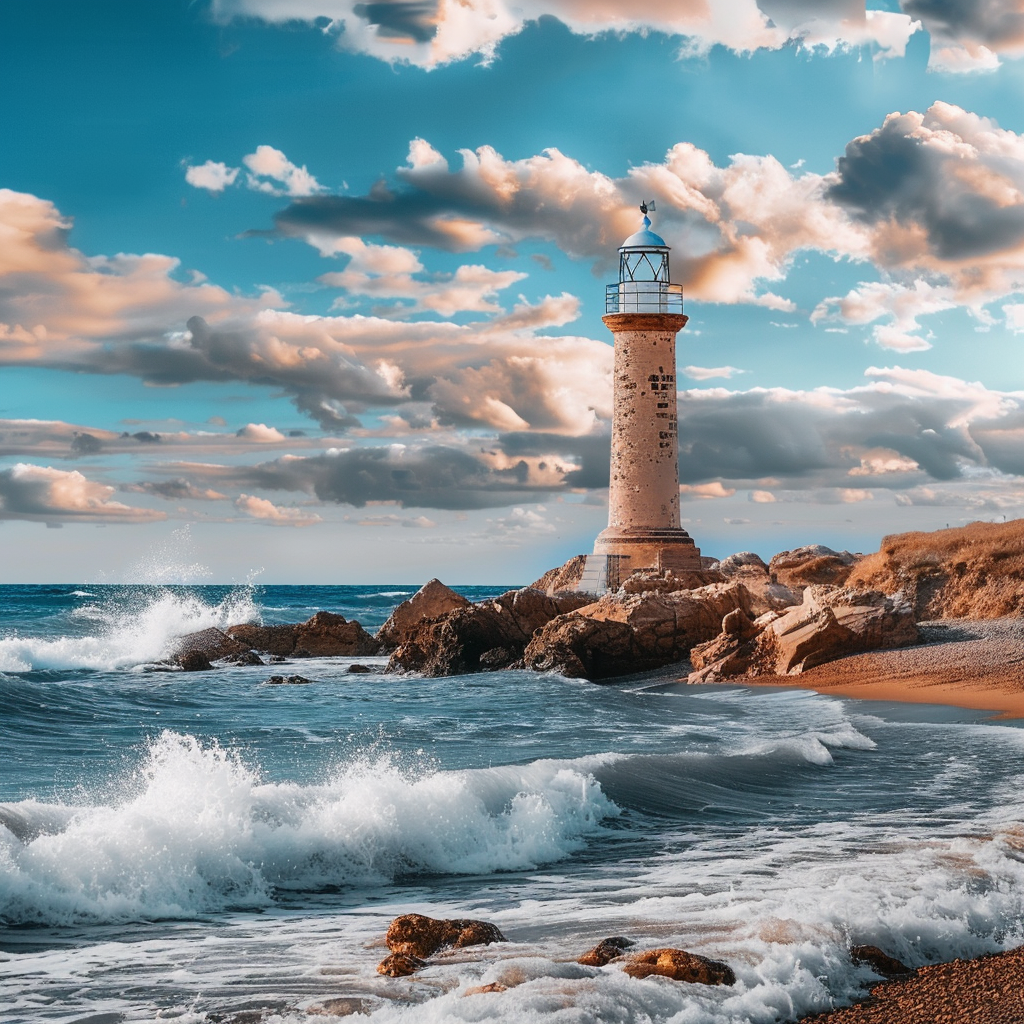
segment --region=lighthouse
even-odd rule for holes
[[[619,249],[619,278],[606,288],[606,314],[602,320],[614,335],[614,384],[608,527],[597,536],[593,554],[588,556],[579,589],[596,594],[615,588],[636,569],[684,571],[701,568],[700,551],[681,525],[679,502],[675,337],[689,319],[683,312],[682,286],[670,283],[669,246],[651,228],[647,204],[642,204],[643,227],[627,238]]]

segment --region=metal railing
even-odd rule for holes
[[[655,281],[628,281],[606,285],[606,314],[625,313],[666,313],[681,314],[683,310],[683,291],[681,285]]]

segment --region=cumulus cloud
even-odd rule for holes
[[[808,49],[875,45],[883,56],[901,56],[918,25],[909,14],[866,10],[864,0],[659,0],[407,0],[377,0],[369,3],[339,0],[213,0],[214,15],[223,20],[238,17],[258,17],[271,22],[328,20],[341,46],[394,62],[406,62],[428,68],[478,55],[489,61],[502,39],[520,32],[526,25],[546,16],[555,18],[580,35],[655,31],[683,38],[683,53],[700,55],[718,44],[739,52],[779,48],[792,42]]]
[[[132,507],[113,500],[114,487],[91,481],[78,471],[67,471],[25,463],[19,463],[0,472],[0,519],[20,519],[56,524],[67,522],[145,522],[167,518],[164,513],[148,509]]]
[[[323,188],[305,166],[300,167],[292,163],[283,152],[269,145],[259,145],[254,152],[245,156],[242,161],[249,171],[248,184],[250,188],[278,196],[306,197],[321,192]]]
[[[246,440],[258,443],[272,443],[284,441],[285,437],[278,429],[262,424],[250,423],[237,431],[237,436]]]
[[[691,379],[701,381],[718,378],[723,378],[728,379],[738,374],[744,373],[747,371],[731,366],[726,366],[710,368],[691,365],[683,368],[683,373]]]
[[[227,187],[233,185],[241,169],[236,167],[232,168],[221,162],[208,161],[201,165],[187,167],[185,176],[187,183],[194,187],[204,189],[212,193],[220,193]]]
[[[247,515],[270,525],[300,527],[310,526],[321,521],[320,516],[305,509],[290,507],[280,507],[265,499],[243,493],[235,501],[235,507]]]
[[[1000,56],[1018,57],[1024,54],[1024,0],[901,0],[901,8],[910,16],[919,19],[930,34],[932,43],[929,65],[934,70],[955,73],[994,70],[1000,66]]]
[[[403,315],[420,312],[433,312],[448,318],[459,312],[503,312],[496,299],[499,292],[526,278],[526,274],[514,271],[495,271],[480,265],[462,265],[453,274],[425,275],[425,268],[413,251],[405,247],[369,244],[355,236],[338,239],[332,248],[351,257],[344,271],[324,274],[318,279],[321,284],[345,289],[350,295],[388,299],[413,300],[411,305],[402,307]],[[336,305],[343,308],[347,301],[341,298]]]
[[[162,481],[145,481],[124,486],[123,490],[129,492],[150,494],[170,501],[195,500],[211,501],[228,499],[226,495],[211,489],[197,487],[186,479],[180,477]]]

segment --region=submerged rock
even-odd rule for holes
[[[383,959],[376,968],[378,974],[393,978],[408,976],[428,966],[425,960],[415,955],[404,953],[392,953]]]
[[[265,680],[264,685],[303,685],[310,684],[314,681],[300,675],[291,675],[286,677],[279,675],[274,675]]]
[[[882,977],[891,978],[907,976],[913,973],[913,970],[897,959],[889,956],[876,946],[870,945],[857,945],[850,948],[851,959],[856,963],[866,964]]]
[[[385,941],[389,949],[395,954],[426,958],[445,948],[459,948],[507,941],[501,931],[494,925],[487,922],[469,919],[435,919],[419,914],[400,915],[392,921],[386,934]]]
[[[635,945],[635,941],[622,937],[610,937],[604,939],[593,948],[579,958],[577,962],[583,965],[595,967],[602,967],[621,956],[629,949]]]
[[[369,666],[361,664],[355,663],[348,666],[347,673],[350,674],[365,674],[372,673],[373,669]]]
[[[654,975],[667,977],[677,981],[709,985],[734,985],[736,980],[734,972],[728,964],[675,948],[660,948],[631,955],[623,966],[624,972],[635,978],[644,978]]]
[[[171,650],[170,660],[187,671],[206,670],[212,668],[212,661],[242,656],[251,652],[245,643],[236,640],[223,631],[215,627],[180,636],[175,642]]]

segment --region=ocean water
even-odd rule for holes
[[[377,1022],[477,1022],[741,1024],[792,1020],[854,999],[877,979],[847,955],[850,943],[871,943],[915,966],[1024,943],[1024,731],[972,712],[851,702],[798,691],[679,685],[670,671],[599,686],[545,674],[499,672],[437,680],[383,675],[384,658],[306,659],[284,666],[223,669],[187,675],[156,664],[180,632],[247,620],[297,622],[324,607],[375,628],[415,586],[377,587],[0,587],[0,1021],[13,1022],[230,1021],[315,1022],[324,1008]],[[412,979],[383,979],[375,973],[389,919],[410,911],[493,920],[511,941],[449,954]],[[729,961],[738,976],[736,987],[713,989],[580,966],[573,959],[607,935],[631,936],[642,947],[677,946]],[[267,675],[285,670],[312,678],[307,686],[265,686]],[[468,986],[505,984],[504,992],[465,996]],[[348,674],[353,659],[371,666],[370,674]],[[505,589],[466,588],[476,599]]]

